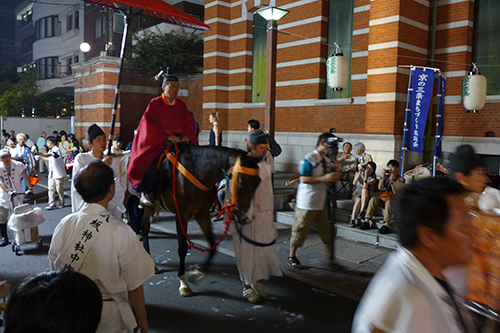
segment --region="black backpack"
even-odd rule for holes
[[[269,147],[270,152],[273,157],[276,157],[280,155],[282,151],[282,149],[279,144],[275,141],[275,139],[268,135],[267,134],[268,139]]]

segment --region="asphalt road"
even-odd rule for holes
[[[144,284],[150,332],[332,332],[349,332],[354,312],[357,305],[355,301],[338,296],[288,277],[273,278],[264,284],[271,297],[259,305],[251,304],[242,297],[242,287],[230,248],[226,246],[224,251],[215,256],[211,270],[204,278],[191,285],[195,295],[188,298],[181,297],[178,292],[177,267],[178,263],[176,235],[161,225],[167,225],[169,217],[156,217],[155,221],[156,229],[152,230],[150,243],[153,258],[161,272]],[[58,221],[65,215],[70,213],[69,198],[66,198],[67,208],[50,211],[43,210],[46,221],[38,228],[44,244],[42,249],[39,253],[33,244],[22,245],[22,255],[16,256],[9,246],[0,249],[0,279],[8,279],[14,286],[27,276],[49,269],[47,254],[51,235]],[[193,268],[204,259],[205,254],[195,250],[190,250],[186,262],[187,268]],[[46,207],[46,197],[38,197],[37,206]],[[224,240],[225,245],[230,244],[230,240]],[[41,187],[37,192],[42,193]]]

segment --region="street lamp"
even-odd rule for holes
[[[266,81],[265,122],[265,129],[269,134],[273,139],[275,135],[275,115],[276,93],[276,72],[277,56],[276,58],[277,50],[277,21],[279,20],[289,13],[289,11],[275,7],[269,6],[258,10],[253,14],[258,14],[266,20],[268,21],[267,32],[267,58]]]
[[[85,59],[86,57],[86,53],[90,51],[91,47],[89,43],[84,42],[80,44],[80,49],[83,53],[83,61],[87,60]]]

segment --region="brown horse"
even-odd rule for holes
[[[242,150],[232,149],[224,147],[199,146],[180,143],[177,156],[179,165],[175,175],[175,199],[172,169],[174,164],[167,158],[163,158],[159,164],[161,172],[158,185],[162,188],[153,197],[159,203],[161,208],[176,214],[176,226],[178,238],[178,254],[180,260],[178,274],[180,285],[179,291],[182,296],[192,296],[192,291],[187,283],[185,275],[185,259],[188,249],[187,239],[183,231],[187,231],[188,221],[192,216],[196,220],[212,248],[215,244],[210,217],[210,210],[214,201],[214,187],[224,176],[224,171],[232,169],[232,181],[233,203],[235,207],[234,215],[239,223],[246,223],[246,213],[250,205],[254,193],[260,181],[257,161]],[[142,222],[142,234],[144,246],[149,253],[149,241],[148,236],[150,229],[151,218],[156,207],[147,207]],[[199,271],[203,272],[206,270],[216,250],[212,250]],[[179,171],[183,166],[195,179],[191,180]],[[175,157],[169,156],[172,161]],[[202,184],[195,185],[197,181]],[[179,211],[177,212],[175,200]]]

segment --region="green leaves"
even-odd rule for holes
[[[133,37],[134,42],[132,48],[133,55],[130,62],[132,66],[147,70],[156,71],[161,67],[169,66],[173,68],[176,74],[190,74],[202,72],[203,66],[203,39],[195,34],[195,32],[189,33],[183,30],[179,31],[172,30],[170,33],[153,33],[145,30],[141,35],[137,34]]]

